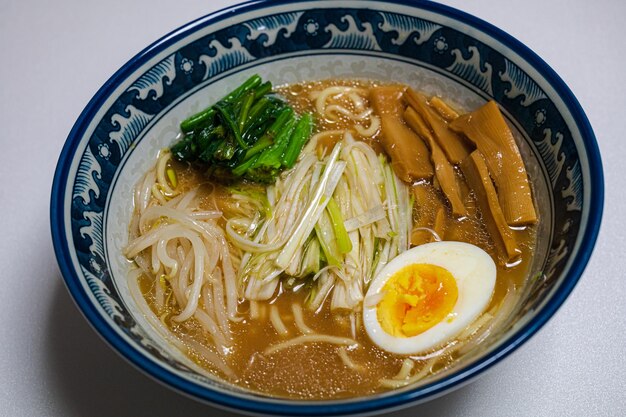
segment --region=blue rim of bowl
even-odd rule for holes
[[[161,367],[137,351],[108,324],[91,302],[81,285],[79,276],[74,269],[65,231],[64,200],[70,166],[77,148],[93,116],[121,81],[158,53],[191,33],[236,14],[287,4],[319,1],[315,0],[289,1],[255,0],[223,9],[193,21],[169,33],[140,52],[117,71],[97,92],[80,115],[67,138],[59,158],[52,185],[50,210],[51,230],[54,249],[64,281],[75,302],[94,329],[123,357],[142,371],[159,381],[191,397],[224,407],[245,412],[285,415],[344,415],[378,411],[410,405],[442,394],[471,380],[500,361],[528,340],[551,318],[572,291],[584,271],[593,250],[600,227],[604,202],[604,185],[602,164],[599,149],[591,126],[577,99],[560,77],[535,53],[512,36],[489,23],[451,7],[428,1],[384,0],[380,2],[412,7],[436,13],[464,23],[490,36],[516,53],[538,71],[553,87],[571,113],[581,134],[589,165],[590,179],[590,196],[587,223],[579,250],[565,278],[539,313],[514,334],[509,340],[484,357],[462,370],[426,386],[396,394],[358,401],[350,400],[331,402],[293,404],[235,396],[201,387]]]

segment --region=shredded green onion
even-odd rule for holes
[[[169,181],[173,188],[176,188],[178,184],[176,173],[173,168],[168,168],[166,171],[167,176]]]
[[[339,251],[343,254],[349,253],[352,249],[352,243],[347,233],[339,207],[334,199],[335,198],[331,198],[327,206],[327,210],[330,216],[332,223],[337,244]]]

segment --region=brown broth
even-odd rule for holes
[[[268,303],[263,303],[266,317],[253,320],[248,313],[250,302],[242,301],[238,307],[244,320],[238,323],[231,323],[234,337],[234,343],[228,356],[228,362],[237,376],[237,380],[231,382],[241,387],[270,396],[311,400],[347,398],[371,394],[387,390],[378,383],[381,378],[392,378],[399,370],[405,357],[388,353],[373,345],[360,323],[356,336],[359,346],[347,352],[352,361],[360,366],[359,370],[351,369],[339,358],[337,345],[318,343],[294,346],[269,355],[262,353],[268,347],[301,334],[293,322],[292,304],[304,305],[305,291],[283,290],[281,286],[281,293]],[[497,259],[497,254],[475,203],[473,194],[464,186],[463,199],[470,212],[467,218],[460,220],[453,217],[443,195],[433,184],[421,182],[421,186],[431,187],[434,191],[429,198],[440,200],[423,203],[424,211],[414,210],[415,214],[430,219],[435,218],[435,213],[427,211],[445,204],[446,212],[444,240],[464,241],[480,247]],[[489,308],[499,305],[511,284],[518,288],[524,284],[532,259],[536,235],[535,226],[513,231],[522,251],[520,263],[509,267],[501,261],[497,261],[497,283]],[[207,209],[225,209],[230,204],[227,189],[220,185],[208,183],[206,178],[191,167],[172,162],[179,180],[180,187],[185,190],[199,184],[205,184],[200,205]],[[180,311],[176,305],[168,304],[167,311],[157,311],[153,299],[156,279],[144,277],[140,280],[141,288],[152,309],[176,335],[193,338],[211,350],[216,351],[193,318],[181,324],[173,322],[170,317]],[[298,112],[314,111],[314,105],[309,96],[311,92],[333,85],[351,86],[365,89],[378,84],[370,81],[333,80],[290,85],[279,88],[278,92],[288,100]],[[303,308],[305,323],[318,333],[353,338],[347,313],[332,313],[326,302],[320,312],[316,313]],[[276,306],[289,332],[287,336],[279,335],[268,318],[270,304]],[[318,117],[316,132],[349,128],[349,123],[345,119],[329,122]],[[219,375],[220,373],[190,350],[189,354],[198,364]],[[339,137],[326,137],[320,146],[330,148]],[[381,153],[377,134],[367,142]],[[452,356],[443,356],[440,365],[452,361]],[[244,183],[241,187],[259,187]]]

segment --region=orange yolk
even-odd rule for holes
[[[391,335],[398,337],[409,337],[417,335],[429,329],[445,319],[455,306],[458,298],[458,290],[455,279],[449,271],[439,266],[428,264],[411,264],[401,269],[390,278],[382,289],[384,296],[377,306],[377,318],[384,330]]]

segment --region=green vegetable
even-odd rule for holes
[[[221,117],[222,121],[226,124],[228,130],[231,132],[235,139],[243,149],[247,149],[248,145],[244,142],[237,124],[232,116],[234,115],[230,111],[231,109],[224,106],[218,103],[213,106]]]
[[[276,120],[275,124],[269,129],[267,135],[276,137],[273,140],[273,144],[263,150],[255,161],[248,169],[245,175],[246,178],[254,181],[271,183],[280,172],[282,167],[282,156],[287,148],[295,120],[293,112],[290,108],[286,108]]]
[[[167,176],[169,181],[173,188],[176,188],[178,183],[176,173],[173,168],[168,168],[166,171]]]
[[[272,183],[284,169],[292,168],[313,129],[313,119],[309,113],[298,118],[291,107],[281,98],[271,93],[272,87],[271,82],[264,82],[257,74],[248,79],[239,87],[210,107],[184,120],[180,126],[183,133],[183,137],[170,148],[174,158],[182,162],[197,164],[206,167],[206,172],[215,178],[229,181],[242,177],[253,182]]]
[[[287,122],[291,119],[293,119],[293,110],[285,106],[279,113],[275,120],[263,135],[255,144],[252,148],[247,151],[245,155],[246,160],[260,152],[262,152],[272,145],[274,144],[276,138],[283,130]]]
[[[208,108],[202,112],[195,115],[185,120],[181,124],[181,130],[186,133],[193,131],[196,127],[212,119],[216,111],[212,108]]]
[[[326,208],[329,214],[332,223],[335,236],[337,242],[337,246],[339,250],[342,254],[348,254],[352,249],[352,242],[349,237],[344,224],[340,209],[335,200],[331,197]]]
[[[199,126],[208,121],[211,120],[215,113],[215,110],[212,106],[188,118],[181,123],[181,130],[186,133],[194,130]],[[260,85],[262,81],[259,75],[254,75],[246,81],[240,86],[225,97],[219,102],[226,104],[237,100],[248,91],[254,89]]]
[[[255,99],[255,95],[254,91],[249,91],[245,96],[242,101],[241,108],[239,114],[239,119],[238,128],[240,132],[243,131],[250,109]]]
[[[318,241],[325,257],[327,265],[337,266],[341,265],[342,258],[338,250],[331,228],[325,228],[323,215],[319,222],[315,225],[314,230]]]
[[[282,164],[288,168],[292,168],[294,165],[304,145],[308,140],[311,135],[313,128],[313,119],[311,113],[305,113],[298,122],[295,128],[289,143],[289,145],[283,157]]]
[[[303,277],[317,273],[321,269],[320,262],[320,244],[316,238],[310,238],[308,244],[306,244],[302,260],[301,267],[300,276]]]

